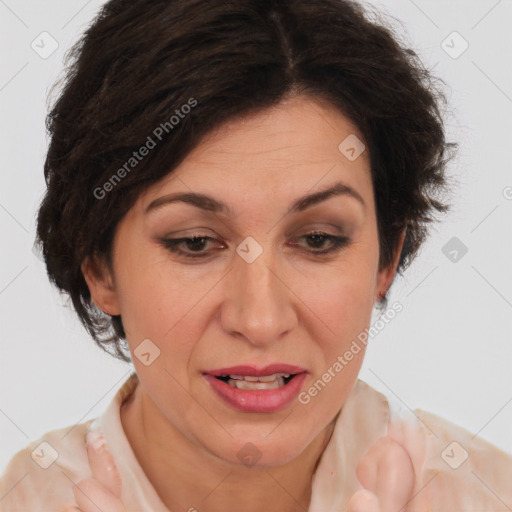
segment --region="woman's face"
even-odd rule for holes
[[[352,389],[363,361],[364,345],[358,341],[360,349],[349,361],[344,355],[369,325],[376,296],[390,285],[395,268],[378,273],[379,247],[368,151],[362,151],[357,130],[341,113],[301,96],[261,114],[225,125],[201,144],[170,175],[144,193],[118,226],[114,242],[112,287],[86,276],[96,304],[110,314],[121,314],[135,367],[155,422],[163,422],[205,451],[231,463],[241,464],[245,455],[253,456],[260,466],[283,464],[300,454],[331,422]],[[269,376],[266,384],[214,377],[216,373],[254,377],[258,374],[297,374],[286,385],[283,375]],[[183,194],[183,200],[166,201],[176,194]],[[179,244],[170,240],[199,237]],[[318,195],[334,187],[332,195]],[[278,388],[255,391],[256,386]],[[317,381],[317,391],[307,392]]]

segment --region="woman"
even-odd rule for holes
[[[169,510],[382,511],[501,510],[512,505],[510,455],[437,416],[418,410],[415,417],[400,414],[388,399],[357,378],[366,348],[365,336],[375,304],[389,312],[386,296],[397,272],[405,271],[426,238],[428,223],[449,207],[435,196],[448,188],[444,169],[454,146],[445,140],[440,108],[443,97],[413,52],[400,47],[388,29],[371,22],[355,2],[337,0],[204,2],[198,1],[117,0],[108,2],[74,51],[65,86],[48,119],[52,137],[44,170],[48,189],[38,215],[38,232],[50,279],[71,298],[80,318],[98,345],[136,368],[100,419],[48,433],[13,458],[1,482],[1,510],[164,511]]]

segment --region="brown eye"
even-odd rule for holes
[[[350,243],[350,239],[347,237],[341,237],[321,232],[312,232],[301,237],[301,239],[306,239],[311,241],[307,244],[315,250],[309,251],[320,255],[332,253],[338,251],[342,248]],[[322,249],[325,245],[326,242],[330,242],[331,246],[324,250],[316,250],[318,249]]]
[[[172,239],[159,239],[160,243],[167,249],[174,254],[188,258],[205,258],[211,255],[212,251],[207,249],[209,243],[219,242],[212,237],[204,236],[193,236],[191,237]],[[337,252],[350,243],[349,237],[342,237],[320,232],[312,232],[299,238],[307,240],[308,252],[317,255],[324,255]],[[327,242],[331,245],[323,250]],[[295,246],[300,244],[291,244]]]
[[[181,256],[193,258],[199,258],[208,256],[211,251],[207,251],[203,250],[209,241],[215,242],[213,238],[205,236],[193,236],[193,237],[173,239],[161,239],[160,242],[170,251]],[[186,250],[182,250],[184,246]]]

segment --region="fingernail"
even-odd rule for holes
[[[106,441],[103,435],[100,431],[96,430],[89,430],[86,434],[85,440],[87,445],[92,447],[94,450],[99,451],[106,445]]]
[[[89,430],[99,430],[100,428],[100,423],[98,418],[96,418],[89,424],[88,429]]]

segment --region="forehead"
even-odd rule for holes
[[[361,135],[353,123],[333,107],[302,97],[298,97],[256,114],[227,122],[208,135],[197,148],[190,153],[180,165],[158,183],[148,189],[141,199],[141,207],[145,210],[161,196],[174,192],[201,193],[220,198],[229,197],[228,214],[235,213],[232,208],[242,208],[252,202],[264,207],[271,200],[282,200],[287,204],[308,192],[319,192],[340,181],[361,196],[366,197],[365,202],[374,200],[368,154]]]
[[[280,169],[287,159],[295,165],[305,165],[341,154],[339,145],[348,138],[357,137],[362,143],[362,136],[356,126],[333,106],[300,95],[273,107],[248,116],[226,122],[209,134],[195,151],[189,155],[189,160],[199,161],[209,159],[213,162],[227,160],[231,162],[242,161],[247,162],[251,160],[264,161],[271,164],[274,160]],[[362,161],[367,155],[362,154]]]

